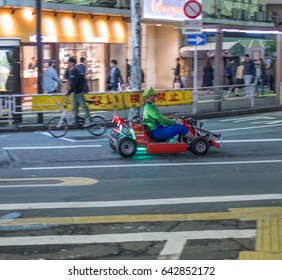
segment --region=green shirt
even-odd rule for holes
[[[144,106],[143,113],[143,123],[151,130],[153,130],[157,127],[157,123],[164,125],[175,125],[176,123],[176,121],[165,117],[160,113],[158,108],[152,103],[147,102]]]

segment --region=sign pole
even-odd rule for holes
[[[38,78],[38,83],[37,81],[38,89],[38,94],[42,94],[43,93],[42,84],[43,72],[42,57],[42,53],[41,28],[41,0],[36,0],[36,29],[37,37],[36,35],[37,40],[37,44],[36,42],[37,48],[37,58]],[[42,113],[38,113],[38,123],[43,123],[43,115]]]
[[[193,114],[196,114],[197,112],[198,92],[198,85],[197,80],[198,80],[197,76],[198,69],[197,52],[197,46],[195,46],[194,53],[194,67],[193,84]]]

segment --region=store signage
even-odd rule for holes
[[[189,34],[193,33],[200,34],[202,33],[202,29],[203,23],[202,25],[202,20],[198,20],[196,19],[194,20],[184,20],[183,23],[182,34]]]
[[[184,10],[183,8],[187,0],[143,0],[143,9],[142,13],[143,19],[157,20],[162,21],[182,21],[187,18],[185,14],[184,15]],[[198,2],[200,3],[203,1],[199,0]],[[201,16],[197,18],[200,20]]]
[[[41,36],[41,42],[58,42],[58,38],[55,36]],[[37,37],[39,36],[35,35],[33,35],[29,37],[29,41],[32,42],[38,42],[38,38]]]
[[[206,35],[204,34],[193,34],[191,35],[187,35],[186,40],[187,45],[190,46],[201,46],[206,44]]]
[[[198,2],[200,1],[193,0],[189,0],[189,1],[185,3],[184,8],[184,14],[190,19],[195,19],[202,15],[202,7],[201,3]]]

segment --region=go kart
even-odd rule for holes
[[[129,123],[116,115],[114,115],[113,120],[118,126],[112,130],[109,136],[109,145],[111,149],[117,152],[121,156],[127,158],[134,156],[137,151],[137,147],[146,147],[146,154],[176,153],[186,152],[189,150],[196,155],[204,155],[208,152],[210,147],[220,148],[222,144],[222,138],[220,134],[213,133],[204,129],[202,122],[198,122],[191,118],[183,118],[183,123],[196,137],[194,140],[186,139],[181,135],[175,138],[167,139],[156,139],[148,128],[144,124],[135,122]]]

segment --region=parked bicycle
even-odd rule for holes
[[[67,107],[69,103],[69,99],[66,95],[65,101],[61,103],[55,98],[51,95],[48,97],[52,98],[60,110],[60,116],[53,118],[49,120],[47,125],[48,131],[53,137],[58,138],[62,137],[66,135],[70,127],[77,128],[86,128],[92,135],[97,136],[103,135],[107,129],[107,125],[106,120],[104,116],[99,114],[92,114],[90,118],[90,124],[86,126],[84,124],[85,122],[83,117],[79,116],[77,119],[77,123],[74,124],[74,116],[73,112],[67,111]],[[85,101],[91,104],[91,101],[87,100]]]

